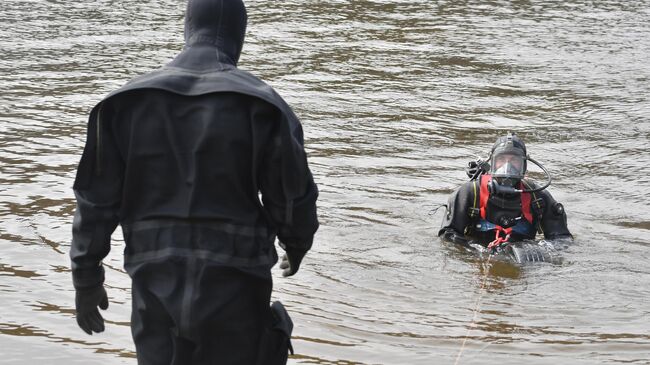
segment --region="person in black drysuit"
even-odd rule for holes
[[[281,306],[269,307],[272,284],[270,269],[279,260],[274,245],[276,235],[286,252],[281,264],[284,277],[295,274],[317,231],[316,201],[318,193],[306,160],[301,125],[291,109],[269,85],[236,67],[244,39],[247,17],[242,0],[188,0],[185,27],[185,48],[165,67],[135,79],[109,95],[90,112],[87,140],[73,187],[78,205],[74,216],[72,245],[70,253],[73,281],[76,292],[76,316],[79,326],[89,334],[104,331],[104,321],[97,308],[108,308],[102,260],[110,251],[110,234],[121,224],[125,241],[125,268],[132,279],[132,332],[139,364],[285,364],[292,323]]]
[[[494,245],[495,250],[510,243],[535,238],[538,232],[543,233],[546,240],[572,239],[572,236],[567,227],[567,216],[561,203],[557,202],[545,188],[539,191],[525,192],[538,189],[536,184],[525,178],[528,158],[524,141],[514,134],[509,134],[497,139],[492,148],[490,163],[471,163],[467,174],[472,178],[451,194],[438,236],[445,240],[467,246],[474,244],[485,246]],[[527,252],[515,248],[513,253],[517,261],[544,261],[545,256],[543,252],[529,245]],[[505,241],[495,242],[500,239]]]

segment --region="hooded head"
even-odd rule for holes
[[[180,67],[195,69],[220,68],[227,65],[236,66],[243,46],[247,22],[247,13],[242,0],[188,0],[185,22],[185,48],[170,65]]]
[[[524,142],[513,133],[508,133],[508,135],[498,138],[492,148],[491,169],[490,173],[497,181],[500,185],[515,186],[524,177],[527,167],[526,158],[526,148]]]

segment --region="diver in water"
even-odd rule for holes
[[[468,164],[467,172],[470,180],[457,189],[450,197],[440,230],[438,235],[445,240],[469,247],[479,245],[486,248],[491,252],[507,250],[514,255],[516,261],[545,261],[543,253],[538,250],[534,253],[513,249],[510,243],[525,240],[534,240],[538,232],[543,233],[545,240],[573,239],[567,227],[567,218],[563,205],[555,200],[546,189],[551,184],[551,177],[545,168],[527,154],[524,142],[512,132],[507,135],[498,138],[492,147],[490,156],[485,162],[480,160]],[[527,169],[527,161],[535,162],[545,173],[548,179],[544,185],[539,186],[525,177]]]

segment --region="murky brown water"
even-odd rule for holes
[[[650,147],[650,2],[646,1],[367,1],[249,1],[249,33],[240,66],[267,80],[292,104],[304,123],[312,168],[321,189],[320,210],[322,227],[298,277],[283,280],[276,274],[274,297],[287,304],[296,322],[293,364],[452,364],[457,360],[464,337],[469,336],[458,364],[650,364],[650,198]],[[182,46],[183,0],[116,1],[2,0],[0,14],[0,364],[135,364],[129,328],[130,281],[122,269],[122,242],[119,234],[107,262],[110,303],[107,332],[89,338],[75,326],[68,257],[73,204],[71,183],[85,137],[86,114],[103,95],[133,77],[167,62]],[[480,259],[440,243],[436,237],[440,216],[430,214],[465,177],[462,166],[476,154],[484,154],[496,136],[513,129],[526,139],[530,153],[548,167],[556,180],[550,191],[565,204],[577,244],[563,252],[564,264],[521,267],[496,262],[486,270]],[[480,309],[472,326],[475,304],[480,297]],[[480,288],[487,274],[486,291]]]

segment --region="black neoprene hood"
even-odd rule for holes
[[[526,147],[524,142],[517,135],[513,133],[509,133],[508,135],[499,137],[493,145],[492,150],[492,154],[495,155],[495,154],[508,153],[520,155],[526,157]]]
[[[247,13],[243,1],[239,0],[188,0],[185,22],[185,39],[186,47],[192,47],[202,45],[214,47],[214,55],[218,63],[237,64],[244,43],[247,21]]]

